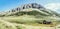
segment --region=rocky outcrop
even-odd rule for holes
[[[13,9],[10,11],[8,12],[12,12],[19,11],[24,9],[33,8],[40,9],[41,8],[45,8],[40,5],[36,3],[32,3],[30,4],[23,5],[14,9]]]

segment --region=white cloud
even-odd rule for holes
[[[44,6],[48,9],[54,10],[52,11],[57,11],[57,13],[60,8],[60,3],[49,3]]]

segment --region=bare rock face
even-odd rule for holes
[[[33,4],[28,4],[23,6],[23,9],[32,8],[38,8],[36,9],[44,8],[42,6],[36,3],[31,3]]]
[[[16,8],[13,10],[12,11],[12,12],[19,11],[24,9],[33,8],[40,9],[41,8],[45,8],[40,5],[36,3],[32,3],[30,4],[23,5],[20,7]]]
[[[36,3],[32,3],[32,8],[36,8],[39,9],[44,7]]]

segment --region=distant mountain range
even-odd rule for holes
[[[29,3],[31,4],[26,4],[16,8],[6,12],[0,14],[0,16],[18,16],[28,14],[26,15],[31,15],[38,16],[36,15],[45,16],[56,16],[60,17],[60,14],[56,13],[56,12],[49,9],[44,8],[44,7],[39,4],[35,3]]]

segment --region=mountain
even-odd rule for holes
[[[55,28],[59,23],[60,25],[60,15],[54,11],[53,11],[49,9],[47,9],[39,4],[35,3],[29,3],[31,4],[26,4],[16,8],[9,11],[4,12],[0,13],[0,29],[46,29],[44,28],[49,29],[55,29]],[[59,25],[57,28],[60,27]]]
[[[48,16],[60,16],[59,14],[54,11],[50,10],[45,8],[39,4],[35,3],[31,3],[29,4],[23,5],[14,9],[11,10],[4,13],[0,14],[0,16],[15,16],[13,15],[17,16],[25,14],[30,15],[35,15]]]

